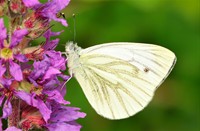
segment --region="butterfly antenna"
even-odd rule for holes
[[[75,16],[77,15],[73,14],[72,17],[73,15],[74,28],[74,38],[73,42],[75,45],[76,41],[76,23]]]

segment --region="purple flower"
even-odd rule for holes
[[[12,107],[11,102],[10,102],[13,96],[13,92],[15,89],[17,85],[15,84],[17,84],[15,80],[15,82],[12,80],[7,79],[0,77],[0,88],[1,86],[0,91],[0,105],[2,105],[3,109],[2,108],[3,114],[1,118],[7,118],[12,112]],[[3,103],[4,99],[5,101],[3,105]]]
[[[69,131],[79,131],[81,127],[76,121],[77,119],[85,117],[85,113],[79,112],[80,108],[65,106],[71,103],[67,101],[63,98],[66,94],[66,88],[63,88],[70,77],[64,74],[67,60],[63,57],[61,52],[55,51],[55,47],[59,44],[59,39],[52,40],[50,37],[60,35],[61,32],[52,32],[50,29],[50,22],[53,20],[60,22],[64,25],[67,26],[66,20],[59,18],[57,14],[69,4],[69,0],[49,0],[44,4],[40,3],[39,0],[13,0],[9,2],[2,0],[0,0],[0,16],[4,15],[8,15],[9,25],[8,34],[2,18],[0,21],[0,103],[2,111],[0,118],[0,130],[1,131],[3,126],[1,120],[4,119],[9,121],[8,127],[5,131],[39,130],[62,131],[68,130]],[[36,46],[31,46],[33,40],[39,37],[43,37],[47,40]]]
[[[60,35],[63,31],[59,32],[52,32],[50,29],[46,31],[43,36],[46,38],[46,41],[42,48],[45,50],[51,50],[56,49],[54,48],[58,45],[59,39],[51,40],[50,39],[51,36],[56,36]]]
[[[79,108],[69,107],[61,105],[55,102],[53,102],[50,104],[52,108],[52,112],[51,117],[48,122],[45,126],[50,130],[48,131],[67,131],[65,130],[74,131],[79,131],[81,127],[80,125],[75,122],[75,120],[79,118],[83,118],[85,117],[85,113],[83,113],[79,112]]]
[[[42,129],[46,123],[43,118],[39,110],[36,108],[32,106],[28,105],[27,104],[26,102],[22,101],[20,104],[20,115],[21,113],[20,118],[21,118],[19,124],[20,129],[27,130],[34,129],[34,128],[38,129]]]
[[[47,107],[51,108],[52,112],[50,118],[49,117],[48,121],[44,121],[44,120],[40,111],[36,108],[27,104],[26,102],[22,101],[21,104],[21,118],[19,126],[23,129],[25,130],[30,129],[36,127],[40,129],[40,128],[44,128],[44,127],[50,131],[79,131],[81,127],[78,123],[75,122],[77,119],[86,117],[85,116],[85,113],[79,112],[79,108],[65,106],[58,103],[53,100],[52,100],[48,102],[49,104],[49,106]]]
[[[27,10],[25,17],[22,22],[22,26],[18,26],[18,28],[25,28],[30,32],[26,35],[29,37],[33,39],[37,38],[41,36],[50,28],[50,24],[51,20],[54,20],[60,22],[65,26],[67,26],[67,23],[65,19],[59,18],[57,14],[68,5],[69,1],[70,0],[50,0],[44,4],[41,3],[37,0],[23,0],[23,4],[27,7],[32,9],[32,11],[28,12]]]
[[[29,80],[35,84],[35,86],[37,86],[43,83],[43,84],[48,82],[52,80],[53,79],[58,76],[65,79],[66,78],[70,78],[63,75],[61,71],[66,69],[66,62],[65,58],[62,57],[61,52],[59,52],[52,50],[48,50],[43,52],[43,60],[37,61],[36,60],[33,64],[34,69],[30,75],[29,78]]]
[[[0,19],[0,33],[1,31],[0,40],[0,49],[2,47],[4,40],[7,36],[6,28],[5,27],[3,21],[3,19]]]
[[[2,35],[0,37],[0,77],[2,77],[6,71],[7,66],[8,66],[10,73],[15,79],[15,80],[20,81],[23,79],[22,71],[20,67],[17,63],[14,62],[14,60],[16,60],[20,62],[27,62],[25,55],[21,54],[15,47],[20,43],[23,38],[28,32],[26,29],[19,30],[15,30],[12,35],[11,40],[12,41],[8,44],[6,40],[7,36],[5,27],[4,26],[3,19],[0,19],[0,31]]]
[[[8,5],[9,5],[10,12],[11,11],[13,12],[11,13],[20,14],[25,14],[27,10],[27,9],[23,3],[22,0],[11,0]]]
[[[47,122],[50,117],[50,115],[52,111],[50,110],[42,99],[34,93],[28,93],[21,91],[18,92],[17,91],[15,95],[26,102],[27,104],[38,109],[42,115],[44,120]]]
[[[23,0],[23,1],[25,5],[26,6],[30,8],[34,8],[32,9],[36,10],[36,14],[37,14],[49,19],[50,20],[54,20],[60,22],[65,26],[67,26],[66,20],[59,18],[57,18],[57,13],[58,13],[63,9],[69,4],[70,0],[53,0],[46,2],[48,3],[42,4],[37,0]]]

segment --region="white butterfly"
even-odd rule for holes
[[[143,109],[151,100],[153,96],[155,91],[158,87],[166,78],[169,74],[174,66],[176,61],[176,57],[174,53],[167,49],[163,47],[155,45],[150,44],[130,43],[123,42],[119,43],[110,43],[93,46],[85,49],[82,49],[75,44],[69,42],[66,46],[66,53],[68,60],[68,66],[70,74],[74,76],[78,81],[84,92],[89,102],[98,114],[109,119],[121,119],[129,117],[135,114]]]

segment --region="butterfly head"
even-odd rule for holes
[[[67,42],[65,47],[66,55],[69,56],[71,54],[77,53],[76,54],[82,49],[76,45],[78,44],[74,44],[74,43],[70,41],[71,42]]]
[[[65,54],[67,58],[67,65],[69,69],[70,74],[74,74],[73,73],[74,66],[75,68],[78,64],[79,66],[79,60],[78,62],[79,58],[79,53],[81,49],[81,48],[77,46],[78,45],[73,43],[73,42],[67,42],[65,48]]]

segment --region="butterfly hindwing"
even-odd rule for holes
[[[153,96],[155,90],[163,81],[170,72],[174,65],[176,59],[174,53],[167,49],[159,46],[147,44],[127,43],[109,43],[107,44],[103,44],[84,49],[80,51],[80,56],[79,61],[80,65],[74,71],[74,75],[78,81],[82,88],[88,100],[97,113],[107,118],[112,119],[121,119],[126,118],[133,115],[141,110],[149,103]]]

